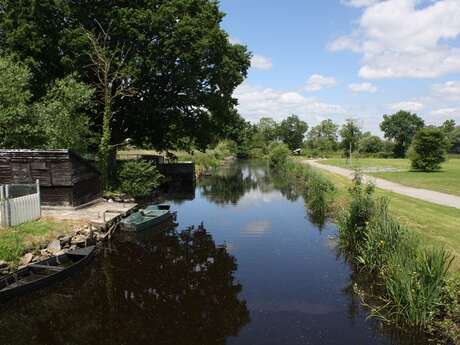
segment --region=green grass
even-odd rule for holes
[[[0,260],[4,260],[12,263],[17,264],[21,256],[29,249],[33,249],[45,244],[51,240],[62,234],[67,234],[71,231],[73,223],[62,221],[55,221],[39,220],[22,224],[14,228],[0,229]]]
[[[446,247],[455,257],[451,270],[460,271],[460,210],[453,208],[438,205],[398,194],[377,189],[376,196],[387,196],[390,200],[390,211],[399,221],[420,235],[423,243],[427,245],[436,244]],[[348,189],[351,185],[351,181],[344,177],[328,172],[320,171],[333,182],[337,189],[335,204],[335,208],[344,207],[350,200]]]
[[[451,159],[442,165],[442,170],[438,172],[418,172],[410,170],[410,161],[407,159],[381,159],[369,158],[355,159],[351,166],[346,159],[330,159],[322,161],[321,163],[347,168],[355,168],[357,167],[362,169],[377,168],[383,169],[387,168],[396,169],[402,171],[380,172],[366,172],[366,174],[381,178],[408,186],[432,190],[460,196],[460,159]]]

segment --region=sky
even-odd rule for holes
[[[384,114],[392,114],[400,110],[415,112],[429,124],[437,125],[448,119],[454,119],[460,125],[460,0],[220,0],[221,9],[226,15],[221,25],[228,33],[232,42],[246,45],[253,55],[247,80],[235,90],[240,115],[254,123],[262,117],[271,117],[279,121],[294,113],[312,126],[325,119],[329,118],[340,124],[347,118],[355,118],[364,129],[380,135],[379,125]]]

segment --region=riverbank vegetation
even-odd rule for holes
[[[355,270],[365,273],[371,278],[373,288],[356,285],[354,291],[362,296],[363,302],[371,308],[373,315],[386,322],[411,329],[416,329],[429,333],[439,341],[458,341],[460,333],[456,323],[460,318],[457,287],[459,283],[456,273],[452,270],[453,256],[451,251],[436,241],[429,241],[401,221],[398,214],[394,214],[390,205],[394,202],[371,185],[363,185],[359,173],[353,182],[347,180],[336,187],[335,180],[329,175],[320,173],[300,162],[289,157],[285,160],[269,158],[269,165],[280,171],[284,171],[285,177],[302,189],[307,208],[314,222],[318,222],[318,218],[328,216],[339,224],[339,252],[351,263]],[[284,161],[284,167],[272,162]]]
[[[32,250],[47,244],[50,240],[54,239],[59,235],[64,235],[72,233],[73,224],[72,222],[62,221],[40,220],[22,224],[13,228],[2,229],[0,232],[0,260],[4,261],[17,266],[22,255],[29,250]]]

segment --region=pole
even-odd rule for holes
[[[40,218],[41,216],[41,198],[40,187],[40,183],[39,179],[36,179],[36,190],[38,201],[38,211]]]

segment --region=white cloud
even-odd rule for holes
[[[452,107],[453,108],[443,108],[435,110],[432,111],[431,114],[437,116],[448,116],[446,117],[460,116],[460,108],[456,108]]]
[[[422,110],[424,108],[424,104],[420,102],[416,101],[403,101],[401,102],[393,103],[389,105],[389,108],[394,111],[399,111],[399,110],[415,112]]]
[[[318,74],[314,74],[308,79],[306,89],[307,91],[314,92],[327,88],[330,88],[336,85],[337,83],[336,79],[332,77],[323,76]]]
[[[269,58],[259,54],[254,54],[251,60],[251,67],[262,70],[270,70],[273,66],[272,60]]]
[[[350,50],[361,53],[363,57],[363,64],[359,72],[360,76],[367,79],[398,78],[408,77],[415,78],[432,78],[454,72],[460,72],[460,48],[448,44],[460,35],[460,0],[441,0],[432,2],[422,7],[419,0],[388,0],[374,3],[370,1],[347,1],[350,5],[367,4],[359,21],[359,28],[352,35],[340,37],[329,44],[329,49],[333,51],[342,50]]]
[[[355,93],[374,93],[378,91],[378,88],[372,84],[370,83],[353,83],[348,85],[349,89],[349,90]]]
[[[379,2],[381,0],[342,0],[342,3],[348,6],[355,7],[367,7],[375,4]]]
[[[442,99],[453,100],[460,100],[460,81],[449,81],[442,84],[434,84],[432,87],[434,95]]]
[[[262,117],[271,117],[278,121],[293,113],[310,123],[316,123],[320,118],[327,117],[341,116],[347,113],[341,106],[337,105],[324,103],[313,98],[306,97],[295,91],[284,91],[250,85],[249,83],[244,83],[236,89],[234,96],[239,101],[238,109],[241,115],[252,122],[256,122]]]
[[[240,39],[236,37],[230,36],[229,38],[229,42],[232,44],[243,44],[241,40]]]

